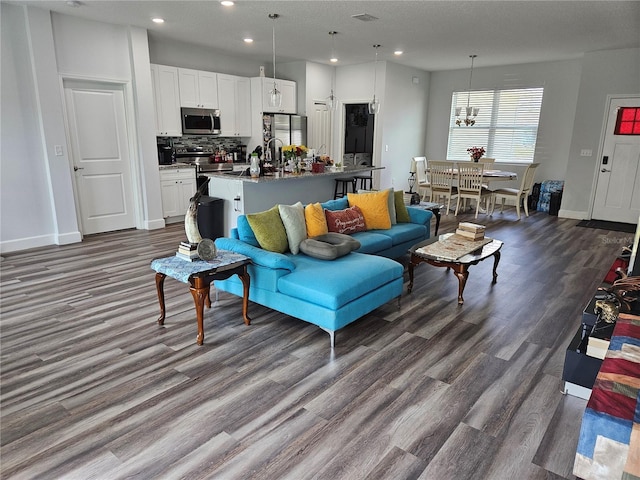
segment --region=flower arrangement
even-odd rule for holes
[[[306,156],[308,149],[305,145],[288,145],[282,147],[282,151],[285,159],[290,160],[294,159],[298,157]]]
[[[472,159],[476,162],[485,154],[485,148],[483,147],[475,147],[475,146],[467,149],[467,151],[470,155]]]

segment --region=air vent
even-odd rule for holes
[[[369,14],[363,13],[361,14],[351,15],[352,18],[360,20],[366,22],[377,20],[378,20],[378,18]]]

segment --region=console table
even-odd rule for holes
[[[197,344],[202,345],[204,341],[203,314],[205,303],[207,308],[211,308],[210,291],[210,284],[215,280],[223,280],[237,274],[243,283],[243,318],[246,325],[250,325],[250,319],[248,315],[248,302],[250,282],[247,266],[251,261],[249,257],[228,251],[218,250],[216,257],[211,261],[197,260],[192,262],[181,259],[176,256],[154,259],[151,263],[151,268],[156,271],[156,285],[161,314],[157,321],[159,325],[163,325],[166,312],[164,298],[164,280],[168,276],[181,282],[189,284],[195,305],[198,332],[197,337]]]

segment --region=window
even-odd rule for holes
[[[524,163],[533,162],[543,93],[543,87],[535,88],[492,90],[453,92],[451,107],[447,159],[454,160],[469,160],[468,148],[473,146],[484,147],[486,151],[485,156],[495,158],[497,162]],[[455,125],[455,107],[461,107],[463,116],[469,95],[469,106],[480,108],[475,125],[469,127]]]
[[[640,135],[640,108],[634,107],[619,107],[614,134],[617,135]]]

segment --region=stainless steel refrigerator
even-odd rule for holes
[[[282,146],[291,145],[307,145],[307,117],[303,116],[286,114],[273,114],[265,113],[263,116],[263,142],[265,146],[273,138],[278,139],[269,143],[269,148],[272,160],[281,160],[281,155],[280,150]]]

